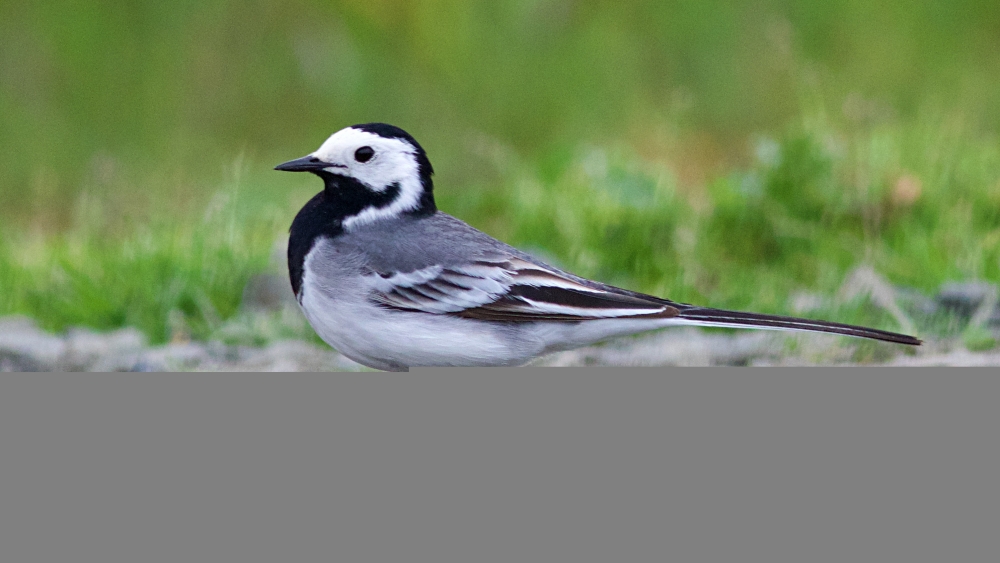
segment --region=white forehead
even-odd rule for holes
[[[349,164],[354,161],[354,153],[359,147],[368,146],[375,150],[376,155],[398,153],[412,154],[416,151],[411,144],[404,140],[396,138],[388,138],[352,127],[348,127],[337,132],[330,136],[312,155],[332,163]]]

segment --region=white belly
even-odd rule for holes
[[[371,304],[365,304],[360,295],[338,298],[310,283],[307,276],[304,280],[301,305],[307,319],[323,340],[351,359],[377,369],[397,370],[415,366],[461,366],[516,365],[523,364],[544,351],[544,343],[516,345],[503,334],[501,327],[451,316],[381,309]]]

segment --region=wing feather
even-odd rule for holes
[[[448,314],[485,320],[526,322],[539,320],[574,321],[615,318],[667,318],[677,316],[678,310],[667,303],[627,291],[586,284],[558,270],[549,268],[514,257],[505,257],[494,260],[479,260],[455,266],[444,267],[437,265],[409,272],[376,273],[372,275],[372,299],[386,307],[437,314]]]

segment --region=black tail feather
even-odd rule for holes
[[[838,334],[917,346],[923,343],[920,339],[910,336],[871,328],[817,320],[706,308],[692,307],[688,309],[682,308],[676,318],[688,320],[709,326],[744,327],[797,330]]]

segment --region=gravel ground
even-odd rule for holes
[[[41,331],[31,319],[20,317],[0,317],[0,371],[355,371],[368,369],[309,339],[313,334],[291,295],[283,269],[284,241],[277,242],[273,270],[253,277],[243,292],[242,313],[215,329],[221,341],[191,342],[180,331],[169,345],[150,346],[142,333],[132,327],[102,334],[85,328],[72,328],[61,335]],[[665,330],[547,356],[533,364],[549,366],[614,365],[618,366],[799,365],[1000,366],[1000,349],[973,352],[965,348],[963,337],[928,341],[917,349],[902,346],[820,334],[746,330],[727,332],[683,328]],[[861,266],[848,274],[836,297],[800,293],[792,296],[789,309],[803,317],[826,305],[864,299],[892,315],[905,333],[927,334],[914,328],[943,319],[977,336],[978,348],[990,348],[1000,340],[1000,287],[981,281],[943,284],[933,296],[891,284],[871,268]],[[269,342],[266,346],[227,344],[222,342]]]
[[[280,340],[263,347],[228,345],[218,342],[177,342],[159,346],[149,346],[144,335],[136,329],[129,328],[103,333],[80,328],[71,329],[64,334],[51,334],[38,329],[32,320],[22,317],[0,318],[0,371],[345,371],[356,371],[362,367],[332,350],[298,340]]]
[[[40,330],[32,320],[22,317],[0,317],[0,371],[355,371],[367,369],[327,347],[299,340],[277,340],[265,346],[227,345],[220,342],[179,342],[151,347],[142,333],[130,328],[104,333],[78,328],[72,329],[63,334],[53,334]],[[638,337],[620,339],[605,344],[550,355],[537,361],[535,365],[556,366],[608,365],[633,366],[778,365],[849,365],[856,364],[897,365],[1000,366],[1000,351],[971,352],[954,343],[930,342],[915,351],[892,345],[875,344],[825,335],[748,331],[733,333],[709,332],[691,328],[666,330]]]

